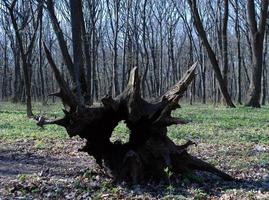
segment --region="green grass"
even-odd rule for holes
[[[236,177],[240,177],[245,174],[257,175],[269,166],[269,158],[268,154],[269,144],[269,106],[256,109],[239,106],[234,109],[219,106],[196,104],[191,106],[187,104],[183,104],[181,109],[176,110],[173,115],[192,122],[184,125],[175,125],[168,128],[168,133],[169,137],[179,144],[184,142],[188,139],[196,141],[199,145],[190,149],[191,153],[196,155],[229,173]],[[49,151],[55,143],[49,141],[67,140],[68,136],[63,127],[55,126],[46,126],[44,130],[37,126],[35,120],[29,120],[26,116],[25,105],[19,104],[4,103],[0,102],[0,141],[4,146],[6,143],[17,144],[22,140],[26,141],[31,140],[32,148],[42,151]],[[50,117],[59,117],[63,115],[61,108],[61,104],[57,103],[52,105],[44,106],[35,102],[33,109],[34,114],[44,115]],[[119,192],[119,188],[115,187],[105,180],[97,190],[93,193],[94,199],[100,199],[104,192],[117,195]],[[120,138],[123,142],[128,140],[128,130],[122,121],[115,129],[111,140],[115,141]],[[195,199],[205,199],[207,195],[205,191],[195,187],[188,189]],[[189,185],[190,179],[197,183],[204,181],[200,177],[192,176],[183,176],[182,186]],[[74,182],[76,188],[82,191],[89,191],[88,187],[85,188],[80,182]],[[173,189],[171,185],[167,188],[168,199],[173,196]],[[21,175],[19,178],[22,182],[26,180],[28,175]],[[267,149],[264,151],[255,151],[256,146]],[[31,192],[38,192],[38,188],[32,187]],[[244,189],[243,194],[251,196],[251,191],[245,193]],[[90,174],[83,175],[89,178]],[[252,178],[257,180],[257,176]],[[242,190],[235,190],[239,192]]]
[[[6,103],[0,102],[0,140],[7,140],[11,143],[13,140],[24,139],[32,139],[41,140],[45,138],[59,139],[63,139],[67,138],[67,134],[65,132],[64,128],[57,126],[51,125],[53,126],[48,126],[44,129],[37,126],[35,120],[29,120],[26,116],[26,109],[25,111],[26,106],[22,104],[16,104]],[[38,103],[33,105],[33,113],[38,114],[47,115],[51,117],[58,117],[62,116],[61,107],[59,104],[52,105],[46,106],[41,106],[43,105]],[[40,144],[37,146],[41,146]]]
[[[181,109],[176,110],[173,114],[174,116],[178,116],[183,119],[191,121],[191,122],[185,125],[177,125],[169,127],[169,136],[179,142],[188,139],[192,139],[208,143],[222,144],[244,143],[244,145],[249,145],[258,144],[269,145],[269,108],[268,106],[256,109],[239,106],[235,109],[227,108],[223,106],[217,106],[197,104],[192,106],[184,104]],[[25,112],[25,105],[20,104],[2,103],[0,105],[0,139],[15,139],[26,138],[41,139],[44,137],[65,139],[67,136],[64,129],[57,126],[47,126],[44,130],[35,125],[35,121],[27,119]],[[56,104],[45,106],[38,103],[33,106],[34,113],[44,115],[51,117],[59,117],[63,115],[60,104]],[[128,139],[128,131],[124,123],[120,123],[114,130],[114,138],[126,140]]]
[[[215,107],[211,105],[203,105],[199,104],[194,106],[184,105],[183,104],[182,109],[175,110],[174,115],[179,116],[184,119],[191,120],[192,122],[183,126],[173,126],[169,128],[169,133],[172,138],[195,138],[209,142],[217,143],[222,144],[232,143],[257,144],[262,144],[269,145],[269,107],[264,107],[257,109],[240,106],[234,109],[221,106]]]
[[[194,140],[200,144],[206,144],[206,147],[214,145],[214,152],[209,151],[209,155],[215,156],[208,160],[214,164],[219,164],[216,161],[216,156],[224,156],[231,160],[230,165],[241,169],[249,167],[242,161],[247,157],[249,161],[265,165],[269,163],[269,159],[266,153],[250,154],[255,145],[262,145],[268,147],[269,143],[269,108],[268,106],[257,109],[240,106],[234,109],[219,106],[196,104],[191,106],[184,103],[181,109],[176,110],[173,115],[192,122],[185,125],[176,125],[169,127],[168,134],[172,139],[178,143],[182,143],[188,139]],[[68,137],[64,129],[57,126],[46,126],[44,130],[36,126],[36,122],[27,118],[25,112],[25,105],[20,104],[0,103],[0,140],[10,142],[22,139],[34,139],[36,148],[41,149],[45,148],[44,139],[59,139],[63,140]],[[52,117],[59,117],[63,115],[60,104],[55,104],[47,106],[43,106],[40,104],[34,104],[33,110],[35,114],[40,114]],[[112,140],[120,139],[124,141],[128,141],[128,131],[124,123],[120,123],[115,129],[113,135]]]

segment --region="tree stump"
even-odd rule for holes
[[[64,106],[64,117],[60,119],[50,120],[43,117],[38,118],[38,125],[56,124],[65,127],[66,130],[70,137],[77,135],[87,140],[86,145],[79,151],[84,151],[95,158],[97,163],[102,167],[106,167],[110,170],[116,181],[126,181],[135,184],[153,178],[167,178],[165,171],[167,168],[174,173],[182,173],[197,170],[208,171],[226,180],[234,180],[231,176],[217,169],[211,165],[201,160],[190,155],[187,151],[188,146],[195,143],[188,141],[185,145],[177,146],[167,135],[167,127],[171,125],[185,123],[181,119],[171,116],[171,112],[179,107],[178,101],[182,97],[188,86],[195,77],[195,70],[197,63],[191,66],[182,79],[163,95],[160,99],[153,102],[147,101],[140,96],[140,78],[138,74],[138,68],[136,67],[131,70],[127,86],[121,94],[114,98],[109,95],[105,96],[101,101],[103,105],[97,106],[93,106],[81,105],[72,91],[67,85],[52,59],[49,51],[45,46],[45,51],[49,62],[54,72],[57,81],[60,87],[60,92],[52,94],[61,98]],[[113,143],[110,138],[114,129],[120,121],[124,121],[129,130],[129,141],[125,143],[117,141]]]

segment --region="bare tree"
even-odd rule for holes
[[[142,76],[141,83],[143,97],[157,97],[180,78],[185,66],[199,59],[199,71],[192,85],[191,90],[185,97],[189,102],[213,102],[217,104],[224,100],[232,104],[234,100],[240,103],[247,101],[247,90],[252,91],[254,84],[254,61],[255,54],[252,43],[258,44],[252,40],[247,8],[243,0],[232,0],[198,1],[190,0],[186,1],[168,0],[144,1],[134,0],[123,1],[119,0],[96,0],[76,1],[66,0],[62,1],[50,0],[15,0],[14,14],[22,40],[24,51],[26,52],[36,29],[37,7],[40,2],[44,2],[44,8],[38,21],[39,26],[33,41],[39,43],[32,46],[31,53],[27,54],[28,72],[31,84],[30,88],[33,101],[50,101],[50,98],[44,98],[47,94],[55,92],[59,88],[51,73],[51,69],[47,67],[48,63],[43,59],[42,40],[46,43],[55,61],[68,85],[72,86],[72,90],[88,105],[96,101],[110,89],[115,95],[124,89],[127,83],[127,75],[131,68],[138,66]],[[4,100],[12,98],[16,102],[26,100],[23,64],[20,47],[16,32],[13,27],[10,15],[5,3],[11,7],[13,0],[0,1],[0,18],[0,41],[3,51],[0,55],[0,98]],[[261,93],[263,103],[268,101],[268,66],[266,62],[269,54],[263,49],[263,59]],[[263,1],[254,1],[256,21],[260,21]],[[257,38],[262,37],[257,26]],[[263,43],[264,49],[269,48],[264,39]],[[191,4],[191,17],[188,9]],[[7,42],[5,42],[5,33],[7,37]],[[12,92],[8,91],[13,86]]]
[[[212,67],[214,71],[219,84],[220,89],[225,100],[228,106],[233,107],[235,107],[230,96],[228,92],[227,87],[224,80],[219,67],[219,63],[213,50],[208,41],[207,36],[200,18],[197,8],[196,4],[196,0],[188,0],[188,4],[189,4],[194,21],[194,24],[201,39],[207,51]]]
[[[118,72],[118,45],[119,27],[119,20],[120,4],[121,0],[113,0],[112,3],[106,0],[106,3],[109,15],[111,28],[112,29],[113,39],[113,61],[112,80],[113,82],[112,87],[114,96],[117,96],[120,92],[119,82],[118,77],[119,77]],[[112,4],[112,8],[111,9],[111,4]]]
[[[248,20],[250,28],[250,30],[249,28],[250,33],[252,52],[252,61],[253,69],[251,83],[249,91],[249,98],[246,104],[248,106],[256,107],[260,107],[261,87],[262,70],[263,48],[263,44],[265,29],[266,22],[268,11],[268,7],[269,1],[267,0],[263,0],[261,3],[261,10],[259,18],[259,26],[258,24],[256,16],[255,4],[254,0],[248,0],[247,2]]]
[[[63,58],[69,72],[73,85],[75,84],[76,80],[74,72],[74,69],[73,62],[69,53],[66,41],[64,37],[64,34],[61,28],[55,13],[54,4],[53,0],[47,0],[47,10],[49,14],[54,31],[56,35]]]
[[[227,32],[228,24],[229,6],[229,0],[225,0],[223,1],[224,11],[222,23],[222,49],[223,65],[223,69],[222,71],[224,83],[226,86],[227,88],[228,84],[228,48],[227,50],[228,46]]]
[[[16,3],[17,5],[18,0],[13,0],[11,3],[7,1],[4,1],[5,5],[8,10],[15,33],[16,39],[18,42],[22,63],[23,72],[25,89],[26,95],[27,110],[27,114],[28,118],[33,116],[32,110],[31,97],[31,60],[32,52],[33,50],[39,23],[39,19],[41,16],[41,8],[42,4],[40,3],[37,9],[37,14],[31,20],[30,12],[32,4],[31,2],[28,2],[27,10],[23,10],[24,16],[22,13],[23,19],[20,25],[19,25],[17,21],[17,17],[15,15]],[[21,30],[26,28],[29,22],[29,20],[33,22],[34,31],[33,32],[28,44],[25,45],[24,42]]]
[[[81,0],[70,0],[71,19],[72,31],[72,37],[74,64],[73,69],[74,67],[74,72],[76,87],[76,92],[79,104],[80,103],[84,103],[84,98],[83,100],[82,94],[80,78],[80,71],[83,70],[83,66],[82,37],[82,24],[81,26],[82,20],[81,22],[82,16],[81,18],[82,12],[82,7]]]

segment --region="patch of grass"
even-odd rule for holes
[[[169,129],[169,134],[171,137],[176,139],[181,138],[185,139],[192,138],[201,140],[205,142],[215,143],[222,144],[227,144],[228,141],[231,144],[235,143],[254,144],[260,144],[269,145],[269,108],[268,106],[257,109],[240,106],[234,109],[223,107],[225,106],[219,106],[215,107],[211,105],[205,105],[198,104],[191,106],[187,105],[183,105],[181,109],[176,110],[173,114],[182,118],[186,120],[193,121],[185,125],[175,126],[171,126]]]
[[[183,104],[181,109],[176,110],[173,115],[192,122],[184,125],[175,125],[168,128],[168,134],[176,143],[181,144],[190,139],[197,142],[199,146],[190,148],[191,153],[196,155],[229,173],[228,169],[238,174],[268,167],[269,163],[268,151],[269,147],[269,106],[256,109],[239,106],[233,109],[222,106],[205,105],[199,104],[191,105]],[[68,137],[64,128],[57,126],[46,126],[44,130],[37,126],[35,120],[29,120],[26,116],[25,105],[20,104],[0,103],[0,141],[12,143],[17,140],[34,140],[34,148],[39,149],[48,148],[47,139],[56,140],[64,140]],[[61,105],[56,103],[52,105],[44,106],[40,104],[34,104],[34,113],[45,115],[49,117],[61,117],[63,114],[61,110]],[[116,188],[109,182],[104,181],[94,192],[93,199],[100,199],[105,193],[114,194],[119,193],[120,188]],[[128,129],[124,123],[120,122],[114,131],[111,140],[114,141],[119,139],[123,142],[128,141]],[[189,182],[199,183],[204,181],[199,177],[190,174],[183,176],[182,183],[189,186]],[[195,199],[205,199],[207,194],[202,190],[196,190],[192,188],[190,192]],[[166,191],[168,191],[167,200],[173,196],[173,189],[170,184]],[[78,181],[74,183],[80,191],[88,189]],[[83,178],[91,179],[91,173],[86,171]],[[22,174],[19,180],[23,181],[28,177]],[[174,197],[184,199],[184,196]],[[258,146],[260,150],[254,148]],[[249,193],[250,198],[253,193]]]
[[[269,107],[267,106],[258,109],[241,106],[237,106],[235,109],[218,106],[197,104],[192,106],[188,105],[183,105],[181,109],[176,110],[173,115],[192,122],[185,125],[173,126],[169,127],[168,135],[179,143],[181,143],[185,140],[190,139],[198,142],[198,149],[199,149],[199,143],[205,144],[212,147],[204,149],[203,147],[199,150],[193,150],[196,151],[207,151],[208,156],[211,163],[217,166],[223,162],[219,158],[225,158],[225,164],[229,165],[231,168],[235,168],[239,170],[247,170],[252,165],[256,165],[263,166],[268,165],[268,156],[262,156],[267,153],[262,152],[258,152],[254,155],[250,155],[256,145],[265,146],[268,150],[269,140]]]
[[[185,104],[183,104],[181,109],[176,110],[173,114],[191,122],[185,125],[171,126],[168,131],[170,137],[180,142],[186,139],[195,139],[204,142],[223,144],[227,144],[227,140],[231,144],[236,143],[269,145],[269,107],[263,107],[259,109],[256,109],[240,106],[234,109],[219,106],[215,107],[211,105],[196,104],[192,106]],[[30,138],[37,139],[49,137],[50,138],[66,138],[67,136],[64,129],[58,126],[48,126],[44,129],[42,129],[36,125],[34,120],[29,120],[26,116],[25,105],[21,104],[1,103],[0,106],[0,128],[1,132],[0,137],[2,139],[9,139]],[[63,115],[61,109],[62,105],[58,103],[45,106],[39,103],[35,103],[33,106],[33,113],[40,114],[50,117],[59,117]],[[128,130],[126,125],[121,121],[114,131],[113,140],[120,139],[124,141],[128,141]]]
[[[11,142],[18,139],[33,139],[42,140],[43,138],[60,139],[64,139],[68,137],[64,129],[58,126],[48,126],[44,129],[37,126],[35,121],[27,118],[26,116],[25,105],[21,104],[16,104],[6,103],[0,102],[0,140],[8,140]],[[52,117],[59,117],[63,115],[60,108],[61,108],[60,104],[56,104],[52,105],[44,106],[41,104],[37,103],[33,105],[33,112],[36,114],[40,114]]]
[[[269,167],[269,159],[268,152],[264,153],[266,152],[262,153],[258,156],[258,160],[259,160],[262,167],[267,167],[265,166]]]
[[[240,106],[234,109],[218,106],[198,104],[192,105],[183,104],[181,109],[174,111],[173,115],[192,122],[185,125],[176,125],[168,127],[168,135],[178,143],[182,143],[189,138],[200,143],[205,143],[209,145],[216,145],[220,148],[215,150],[214,155],[231,156],[239,158],[234,161],[234,165],[238,166],[240,158],[244,159],[253,146],[258,144],[268,146],[269,144],[269,108],[268,106],[257,109]],[[53,139],[65,139],[68,137],[64,128],[55,125],[47,126],[43,129],[37,126],[35,120],[29,120],[26,116],[26,106],[22,104],[2,103],[0,105],[0,140],[7,140],[11,142],[18,139],[34,139],[37,141],[35,145],[38,150],[44,148],[46,144],[42,142],[44,138]],[[50,117],[59,117],[63,116],[61,109],[62,105],[59,103],[52,104],[45,106],[39,103],[33,103],[33,113],[40,114]],[[128,141],[128,129],[124,123],[120,122],[113,132],[112,141],[119,139],[124,142]],[[269,162],[262,156],[257,156],[259,161],[264,164]],[[228,146],[232,148],[229,150],[222,148]]]
[[[122,120],[115,128],[112,134],[111,141],[113,142],[117,140],[121,140],[123,142],[127,142],[129,140],[128,129],[126,125]]]
[[[46,143],[41,140],[35,140],[34,148],[35,147],[37,149],[41,150],[46,148],[47,147]]]

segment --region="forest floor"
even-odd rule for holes
[[[34,121],[26,118],[25,106],[18,104],[0,103],[0,199],[198,199],[269,199],[269,106],[258,109],[246,108],[241,106],[231,109],[219,106],[196,104],[192,106],[185,104],[173,114],[192,122],[185,125],[169,127],[169,136],[180,145],[189,139],[198,142],[198,147],[193,146],[188,150],[194,155],[216,166],[239,180],[235,182],[225,182],[218,178],[207,173],[185,174],[180,176],[172,175],[169,183],[150,183],[133,186],[129,186],[123,183],[115,185],[110,178],[98,167],[93,158],[77,150],[86,142],[78,138],[69,138],[62,127],[48,126],[42,129],[37,126]],[[44,106],[34,104],[34,113],[58,117],[62,115],[59,104]],[[122,122],[116,128],[113,134],[113,139],[128,140],[128,131]]]

